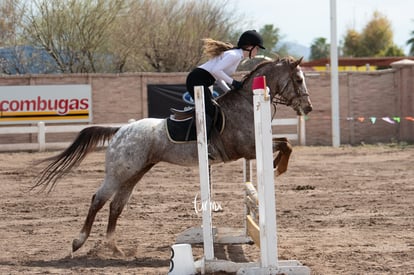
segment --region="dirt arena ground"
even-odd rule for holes
[[[90,237],[83,247],[71,257],[70,252],[72,239],[76,237],[86,216],[91,196],[99,185],[104,173],[104,152],[97,152],[88,156],[83,165],[61,180],[54,191],[48,195],[28,192],[38,168],[32,166],[30,162],[49,156],[54,153],[0,153],[0,214],[0,274],[166,274],[169,268],[170,248],[179,233],[190,227],[201,225],[201,216],[194,211],[194,200],[199,191],[198,169],[162,164],[155,166],[136,187],[132,196],[119,221],[117,230],[120,248],[126,253],[124,257],[113,256],[105,245],[105,234],[108,211],[108,204],[99,212]],[[276,179],[279,253],[279,259],[295,259],[310,267],[313,274],[414,274],[414,146],[377,146],[347,147],[336,148],[324,147],[295,147],[288,172]],[[243,227],[243,187],[242,160],[233,163],[213,167],[213,200],[221,204],[223,211],[214,214],[213,221],[216,226]],[[254,245],[222,245],[216,247],[216,255],[238,261],[256,261],[259,257],[259,249]],[[202,255],[202,246],[193,246],[193,253],[196,260]]]

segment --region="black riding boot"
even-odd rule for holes
[[[206,114],[206,129],[207,133],[208,151],[208,158],[211,160],[215,160],[215,150],[211,144],[211,137],[214,130],[213,120],[210,116]]]

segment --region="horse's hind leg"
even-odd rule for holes
[[[115,255],[120,256],[124,256],[124,253],[117,247],[115,238],[115,234],[116,224],[118,219],[130,197],[133,190],[135,184],[129,184],[118,191],[114,197],[110,205],[110,210],[107,231],[107,238],[109,247],[110,247]]]
[[[117,247],[115,237],[115,232],[117,221],[122,212],[132,193],[133,189],[136,184],[143,176],[147,172],[152,168],[154,164],[148,164],[145,168],[141,170],[139,174],[127,181],[123,183],[121,188],[117,191],[110,205],[110,210],[107,231],[107,237],[108,243],[110,247],[115,255],[123,256],[123,252]]]
[[[91,203],[86,219],[77,239],[74,239],[72,243],[72,251],[74,252],[78,250],[85,242],[89,236],[91,231],[92,226],[97,213],[104,205],[110,197],[114,194],[116,190],[112,188],[108,188],[107,184],[107,180],[105,178],[104,182],[98,190],[92,197]]]

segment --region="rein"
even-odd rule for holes
[[[289,78],[286,82],[282,89],[274,93],[270,93],[270,100],[274,110],[272,118],[276,115],[277,107],[278,104],[288,106],[292,105],[293,99],[308,96],[310,95],[306,92],[302,94],[300,91],[298,83],[296,82],[294,74],[296,70],[291,70],[289,74]],[[268,64],[273,62],[265,62],[260,64],[252,71],[246,76],[244,78],[242,82],[243,86],[254,76],[254,72]],[[287,100],[286,92],[289,88],[291,82],[296,95],[297,96]],[[246,100],[251,101],[248,97],[243,96]],[[283,59],[282,61],[287,61]]]

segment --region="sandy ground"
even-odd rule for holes
[[[169,268],[170,248],[179,233],[190,227],[201,225],[201,216],[195,212],[193,201],[199,190],[197,168],[180,167],[167,164],[160,164],[154,167],[135,188],[134,193],[120,218],[117,229],[119,246],[125,253],[125,257],[116,257],[105,247],[105,234],[108,211],[108,203],[98,214],[90,237],[83,247],[71,257],[70,252],[72,239],[76,237],[86,216],[91,197],[99,185],[104,173],[104,152],[97,152],[88,156],[82,165],[60,181],[55,190],[50,195],[27,192],[39,170],[30,163],[55,153],[0,153],[0,214],[0,274],[166,274]],[[279,259],[295,259],[310,267],[313,274],[414,274],[414,146],[374,146],[330,148],[326,147],[295,147],[288,172],[276,179],[276,187]],[[221,204],[223,211],[214,214],[213,223],[217,226],[244,227],[243,181],[242,161],[213,167],[213,200]],[[238,261],[258,261],[260,252],[255,245],[216,245],[216,255]],[[196,260],[202,255],[202,246],[193,246],[193,253]]]

